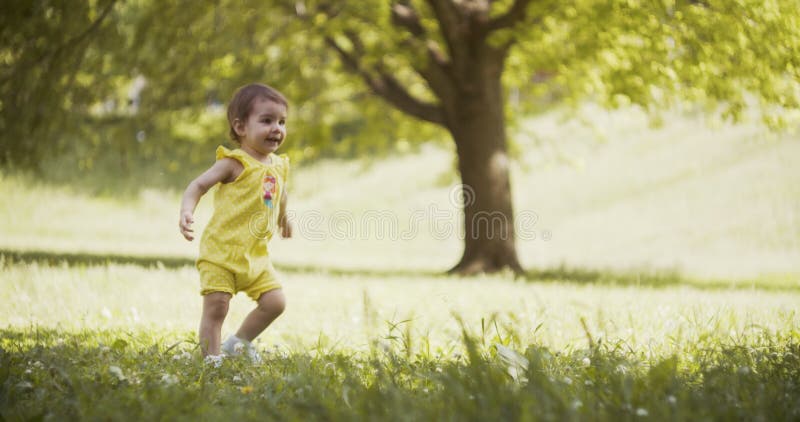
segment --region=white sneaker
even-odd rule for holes
[[[235,356],[245,355],[254,363],[258,364],[262,362],[262,359],[255,346],[250,342],[239,338],[232,334],[222,345],[221,349],[226,355]]]

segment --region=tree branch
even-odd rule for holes
[[[422,64],[412,63],[411,65],[418,74],[425,80],[432,91],[441,98],[449,92],[452,78],[450,71],[451,63],[436,41],[428,38],[427,33],[421,23],[417,12],[407,0],[400,0],[392,5],[392,21],[395,26],[408,31],[412,34],[412,38],[401,41],[401,45],[410,50],[425,51],[428,57],[427,63]]]
[[[360,76],[375,94],[379,96],[403,112],[419,119],[441,125],[445,125],[444,113],[440,106],[421,101],[409,94],[399,81],[382,69],[374,69],[373,73],[363,68],[360,55],[349,52],[340,45],[333,38],[328,36],[324,41],[338,54],[344,65],[348,70]],[[352,41],[355,46],[359,43]],[[353,35],[349,34],[348,39]]]
[[[488,26],[488,31],[492,31],[512,27],[519,22],[524,21],[527,16],[527,8],[531,1],[532,0],[515,0],[514,2],[505,13],[489,21]]]
[[[425,29],[421,24],[418,16],[415,10],[408,4],[400,3],[396,3],[391,7],[392,21],[393,23],[398,26],[406,29],[413,35],[418,38],[425,36]]]
[[[433,10],[439,25],[440,30],[449,50],[450,56],[454,61],[463,56],[463,40],[459,11],[454,3],[450,0],[427,0],[427,2]]]
[[[81,42],[97,29],[111,11],[117,0],[111,0],[95,21],[91,23],[89,27],[81,33],[71,38],[66,40],[54,49],[46,52],[36,59],[34,60],[33,64],[35,65],[40,63],[49,56],[55,57],[63,51],[73,47]]]

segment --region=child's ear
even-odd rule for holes
[[[244,127],[245,125],[243,121],[237,118],[233,120],[233,122],[232,126],[237,135],[241,137],[245,135]]]

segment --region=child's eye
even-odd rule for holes
[[[285,120],[280,120],[279,124],[281,125],[285,125]]]

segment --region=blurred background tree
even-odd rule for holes
[[[620,1],[580,0],[429,0],[333,2],[316,0],[116,1],[91,2],[13,1],[4,3],[0,71],[0,142],[3,147],[3,166],[37,170],[43,177],[72,181],[77,169],[102,174],[124,174],[120,179],[148,185],[179,186],[209,162],[209,151],[226,137],[224,106],[237,86],[260,80],[281,89],[290,99],[291,140],[287,147],[294,160],[389,153],[399,146],[452,137],[465,190],[465,251],[454,271],[462,273],[508,269],[521,271],[515,248],[512,198],[510,193],[508,131],[521,117],[558,104],[577,106],[589,100],[611,108],[638,105],[655,116],[683,101],[734,120],[741,118],[750,101],[759,104],[765,121],[775,128],[784,124],[775,110],[798,108],[800,69],[800,17],[795,0]]]

